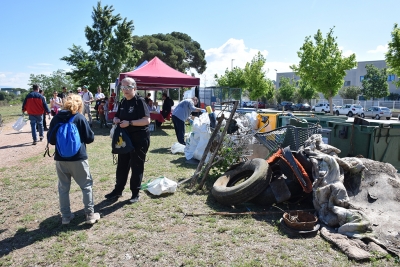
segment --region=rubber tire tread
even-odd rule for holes
[[[217,201],[225,205],[233,205],[246,202],[254,198],[267,188],[271,178],[269,164],[263,159],[259,158],[255,158],[241,164],[236,168],[225,173],[215,181],[212,190],[212,194]],[[249,172],[253,172],[251,176],[246,180],[236,185],[234,184],[240,180],[241,176]],[[233,183],[233,187],[229,185]]]

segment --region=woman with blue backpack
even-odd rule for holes
[[[71,176],[82,189],[85,215],[87,224],[93,224],[100,219],[100,214],[94,212],[94,205],[92,188],[93,184],[93,180],[89,170],[88,156],[86,150],[86,144],[91,144],[94,140],[94,134],[90,127],[88,122],[82,113],[83,107],[82,96],[75,94],[69,94],[65,100],[63,109],[59,111],[57,115],[51,120],[50,127],[47,136],[49,143],[56,146],[54,159],[56,162],[56,169],[58,177],[58,185],[60,209],[62,216],[62,224],[68,224],[75,216],[71,211],[69,194],[71,183]]]

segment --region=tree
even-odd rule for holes
[[[344,86],[341,90],[340,88],[339,95],[344,99],[350,99],[357,100],[357,98],[362,92],[361,88],[357,86],[349,86],[345,87]]]
[[[101,2],[97,2],[97,7],[93,7],[92,17],[93,21],[92,27],[86,26],[85,31],[85,35],[88,41],[89,51],[84,51],[82,47],[74,45],[70,49],[71,55],[62,57],[61,60],[66,61],[68,65],[73,66],[73,70],[70,73],[71,77],[79,84],[86,84],[90,87],[94,88],[100,85],[104,88],[108,88],[110,83],[114,81],[118,77],[119,73],[132,70],[137,63],[142,53],[133,49],[132,44],[132,32],[134,29],[133,21],[128,21],[125,17],[123,20],[119,14],[113,15],[114,9],[112,5],[102,7]]]
[[[246,87],[246,83],[244,79],[244,70],[238,67],[235,67],[233,70],[229,71],[228,67],[225,71],[224,75],[219,76],[216,73],[214,77],[215,81],[217,87],[222,87],[222,92],[223,98],[228,98],[228,94],[233,94],[230,96],[235,99],[239,99],[241,98],[240,91],[236,90],[233,91],[228,88],[242,88],[242,89]]]
[[[245,87],[248,91],[251,99],[258,99],[262,97],[266,97],[266,99],[272,99],[274,92],[274,86],[271,80],[265,77],[265,73],[262,69],[266,61],[263,55],[259,51],[256,56],[254,56],[251,62],[246,64],[244,71],[244,79],[246,84]]]
[[[329,99],[331,110],[331,114],[333,114],[332,98],[336,95],[343,84],[346,73],[345,71],[356,66],[356,58],[354,53],[348,57],[343,57],[341,51],[336,43],[336,39],[333,35],[333,27],[327,35],[326,39],[324,39],[320,30],[314,36],[315,45],[311,39],[311,36],[306,37],[303,45],[297,53],[300,59],[299,65],[294,65],[290,67],[301,79],[309,84],[319,92],[323,93],[326,98]]]
[[[296,90],[295,82],[294,79],[291,79],[287,77],[281,77],[280,80],[280,85],[278,90],[279,92],[279,94],[278,94],[280,98],[278,102],[280,102],[284,100],[287,101],[292,101],[294,95]]]
[[[367,73],[362,81],[363,89],[362,91],[365,98],[367,99],[374,98],[380,98],[385,97],[389,95],[389,85],[387,81],[387,72],[386,68],[379,69],[371,64],[367,64],[366,67]]]
[[[198,42],[194,41],[190,36],[184,33],[177,32],[173,32],[169,34],[158,34],[139,36],[133,36],[133,48],[139,50],[143,53],[139,60],[141,62],[145,60],[151,60],[156,56],[166,63],[166,64],[175,69],[185,73],[192,68],[196,69],[197,73],[202,74],[206,69],[205,53]]]
[[[58,70],[51,73],[53,74],[47,75],[42,74],[38,75],[30,74],[29,82],[28,84],[32,89],[32,85],[35,84],[39,85],[42,90],[44,90],[44,93],[46,97],[47,98],[51,97],[53,91],[60,91],[63,86],[65,86],[69,89],[73,91],[76,86],[72,78],[63,70]]]
[[[319,98],[319,96],[316,90],[308,83],[302,80],[299,80],[298,85],[298,89],[299,87],[298,93],[299,97],[308,101],[309,102],[314,98]]]
[[[400,97],[400,94],[398,93],[390,93],[387,98],[389,100],[394,101],[398,101]]]
[[[392,41],[388,43],[388,50],[385,56],[387,65],[388,65],[388,73],[397,75],[397,77],[400,77],[400,28],[399,28],[397,23],[395,23],[394,26],[393,30],[391,34],[392,38]],[[400,80],[396,81],[398,82],[394,82],[398,88],[399,86],[400,88]]]

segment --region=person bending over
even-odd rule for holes
[[[196,108],[195,105],[196,105],[198,101],[197,97],[192,97],[194,98],[184,100],[179,103],[174,110],[172,114],[172,119],[174,126],[177,139],[180,144],[186,145],[184,140],[185,130],[185,122],[189,117],[190,113],[195,111],[200,112],[205,112],[205,110],[200,108]]]

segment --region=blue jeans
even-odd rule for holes
[[[30,125],[31,125],[32,137],[34,141],[38,141],[36,131],[36,124],[38,124],[39,136],[43,138],[44,136],[43,119],[43,115],[29,115]]]

